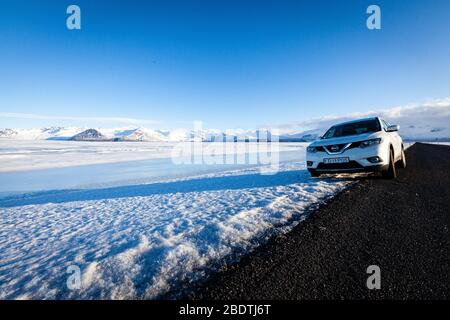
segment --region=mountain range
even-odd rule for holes
[[[227,134],[219,130],[202,130],[198,131],[185,129],[177,129],[169,131],[148,129],[140,127],[136,128],[115,128],[109,129],[87,128],[65,127],[50,127],[52,128],[32,129],[9,129],[11,128],[0,129],[0,139],[31,140],[62,140],[85,141],[137,141],[160,142],[206,141],[210,142],[235,141],[239,140],[254,141],[264,141],[271,140],[271,132],[267,130],[250,130],[246,131],[242,130]]]
[[[29,140],[62,140],[85,141],[137,141],[160,142],[206,141],[210,142],[235,141],[266,141],[275,140],[275,138],[282,142],[302,142],[311,141],[317,139],[326,131],[327,127],[304,131],[292,132],[277,136],[273,135],[269,130],[241,130],[226,134],[219,130],[205,130],[197,131],[185,129],[177,129],[169,131],[148,129],[140,127],[136,128],[117,128],[103,129],[68,127],[49,127],[51,128],[16,129],[6,128],[0,130],[0,139]],[[401,127],[400,133],[405,140],[424,141],[450,141],[450,127],[441,127],[419,126],[410,125],[405,127]]]

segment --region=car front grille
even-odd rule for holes
[[[326,152],[329,154],[337,154],[345,152],[347,150],[360,147],[361,143],[361,141],[356,141],[358,142],[352,142],[347,148],[348,143],[340,144],[332,144],[324,146],[320,146],[316,147],[317,151],[322,152]]]
[[[347,146],[347,144],[337,144],[333,145],[330,145],[324,146],[327,152],[330,153],[338,153],[342,151],[345,146]]]

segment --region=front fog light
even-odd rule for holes
[[[373,157],[367,158],[368,161],[372,163],[377,163],[382,162],[382,159],[380,157],[377,156]]]
[[[307,166],[309,167],[313,165],[313,161],[307,161]]]

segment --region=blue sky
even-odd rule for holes
[[[194,120],[202,120],[205,127],[220,129],[280,124],[325,116],[359,112],[450,96],[450,0],[332,1],[328,0],[294,1],[219,0],[199,1],[39,1],[1,0],[0,5],[0,127],[31,127],[67,125],[105,127],[132,124],[155,128],[191,127]],[[66,27],[66,7],[71,4],[79,4],[82,14],[82,31],[69,31]],[[382,29],[373,31],[366,29],[366,8],[371,4],[378,4],[382,11]]]

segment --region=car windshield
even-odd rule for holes
[[[371,120],[367,120],[349,123],[338,125],[332,127],[324,134],[323,139],[326,139],[339,137],[355,135],[367,133],[380,131],[381,129],[379,121],[376,118]]]

